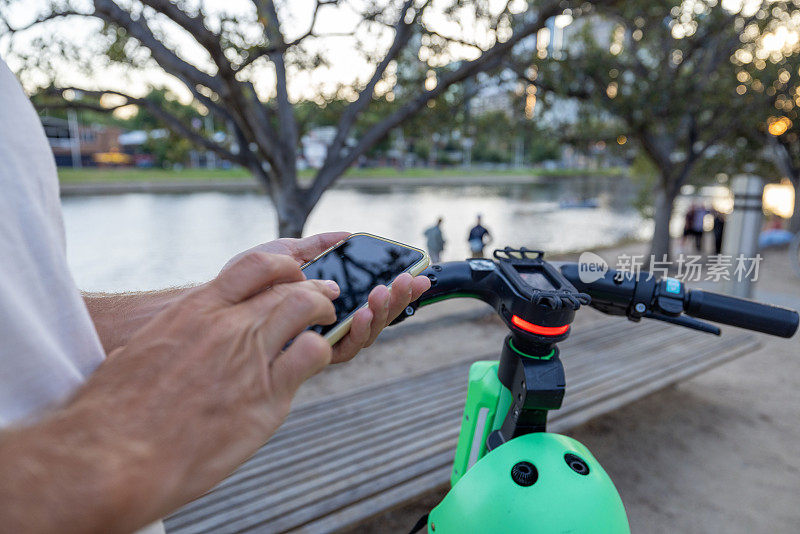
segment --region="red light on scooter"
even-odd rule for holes
[[[540,326],[526,321],[515,315],[512,315],[511,322],[516,326],[521,329],[534,334],[546,336],[558,336],[566,333],[569,329],[569,325],[566,325],[554,327],[550,327]]]

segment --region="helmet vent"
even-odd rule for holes
[[[519,485],[525,487],[533,485],[538,480],[538,471],[532,463],[526,461],[522,461],[514,465],[511,471],[511,477],[514,482]]]
[[[577,456],[573,454],[565,454],[564,458],[567,464],[572,470],[581,475],[588,475],[590,471],[589,467],[584,460]]]

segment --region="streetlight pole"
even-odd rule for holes
[[[209,137],[213,137],[214,133],[213,122],[210,112],[205,117],[205,124],[204,124],[206,132]],[[209,170],[216,167],[216,160],[214,151],[208,150],[206,153],[206,166]]]
[[[758,252],[758,241],[762,219],[762,207],[763,181],[760,177],[750,174],[742,174],[733,178],[731,188],[734,194],[734,208],[724,229],[723,240],[723,254],[732,258],[734,263],[739,256],[746,259],[754,259]],[[752,296],[752,280],[746,276],[739,278],[732,276],[724,283],[724,291],[730,295],[743,298],[748,298]]]
[[[68,120],[68,124],[70,135],[70,144],[72,164],[73,168],[81,168],[82,166],[80,146],[80,132],[77,117],[77,112],[73,109],[67,109]]]

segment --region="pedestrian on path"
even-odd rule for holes
[[[441,259],[441,254],[443,251],[445,243],[441,228],[443,222],[443,218],[439,217],[434,225],[428,228],[424,231],[427,247],[432,263],[439,263]]]

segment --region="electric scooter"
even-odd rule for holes
[[[442,501],[412,529],[412,533],[427,527],[428,534],[563,533],[629,533],[629,527],[623,503],[609,476],[585,446],[570,437],[547,432],[548,413],[561,407],[567,383],[557,344],[569,336],[574,315],[583,305],[636,321],[649,318],[718,335],[721,329],[700,319],[788,338],[798,329],[798,312],[791,310],[687,287],[674,278],[657,279],[648,272],[587,272],[582,264],[545,261],[543,251],[508,248],[494,251],[493,259],[475,259],[433,265],[423,272],[431,281],[431,288],[408,307],[395,323],[413,315],[418,308],[451,298],[476,298],[491,305],[509,329],[501,350],[499,361],[478,361],[469,369],[468,390],[451,476],[451,488]]]

